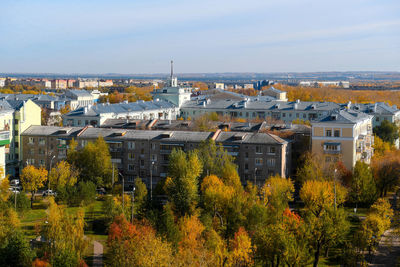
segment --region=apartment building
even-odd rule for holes
[[[67,90],[64,95],[64,96],[73,100],[76,100],[73,102],[71,102],[71,109],[73,110],[79,107],[83,107],[91,105],[95,104],[94,103],[94,98],[92,94],[85,90]]]
[[[156,99],[155,101],[148,101],[126,102],[115,104],[104,103],[91,106],[82,107],[63,115],[63,124],[70,126],[84,126],[88,125],[95,126],[100,126],[108,119],[114,118],[127,119],[151,119],[172,120],[176,119],[179,114],[179,108],[170,102]]]
[[[219,130],[215,132],[175,131],[159,131],[118,129],[83,127],[32,126],[23,133],[23,162],[37,166],[45,166],[49,168],[51,158],[55,156],[56,162],[65,159],[69,143],[74,138],[78,143],[78,149],[83,147],[89,142],[93,141],[101,135],[109,145],[112,161],[124,175],[126,185],[132,185],[134,178],[139,176],[149,183],[151,169],[154,185],[161,179],[167,176],[169,155],[174,148],[188,151],[196,148],[202,142],[208,139],[214,139],[216,143],[220,144],[235,158],[240,176],[244,185],[248,180],[255,181],[261,185],[268,176],[278,174],[286,178],[290,168],[290,147],[286,141],[276,136],[264,133],[224,132]]]
[[[373,153],[373,148],[374,138],[372,132],[372,120],[373,116],[368,115],[364,113],[351,110],[338,110],[316,121],[312,122],[312,152],[322,157],[322,159],[327,165],[333,162],[342,161],[347,168],[352,170],[355,165],[356,161],[363,161],[369,163]]]

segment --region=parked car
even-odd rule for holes
[[[15,186],[20,184],[20,180],[18,179],[13,179],[10,181],[10,185]]]
[[[56,194],[57,193],[52,191],[54,190],[46,190],[43,192],[43,196],[55,196]]]
[[[9,191],[12,192],[14,194],[19,194],[20,192],[17,188],[11,187],[10,186]]]

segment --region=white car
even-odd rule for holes
[[[43,196],[55,196],[56,194],[56,192],[54,192],[51,190],[46,190],[43,192]]]
[[[19,185],[20,184],[20,180],[18,179],[14,179],[10,181],[10,185],[14,185],[12,186],[16,185]]]

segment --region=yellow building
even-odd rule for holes
[[[20,134],[32,125],[41,125],[41,108],[31,100],[8,100],[1,106],[10,108],[13,110],[12,119],[12,124],[10,124],[10,142],[8,154],[6,150],[6,173],[12,176],[19,176],[19,169],[24,166],[22,160],[22,156],[21,139]]]
[[[337,110],[331,114],[320,119],[312,123],[312,152],[317,155],[321,156],[325,163],[329,164],[333,162],[342,161],[347,168],[352,170],[356,162],[360,160],[369,163],[373,153],[373,148],[372,119],[374,117],[361,112],[344,110]]]

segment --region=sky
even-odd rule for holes
[[[164,73],[169,72],[169,62],[173,58],[176,73],[251,72],[299,72],[322,71],[400,71],[400,0],[394,0],[186,0],[1,0],[0,31],[0,72],[11,73],[119,73],[123,74]]]

